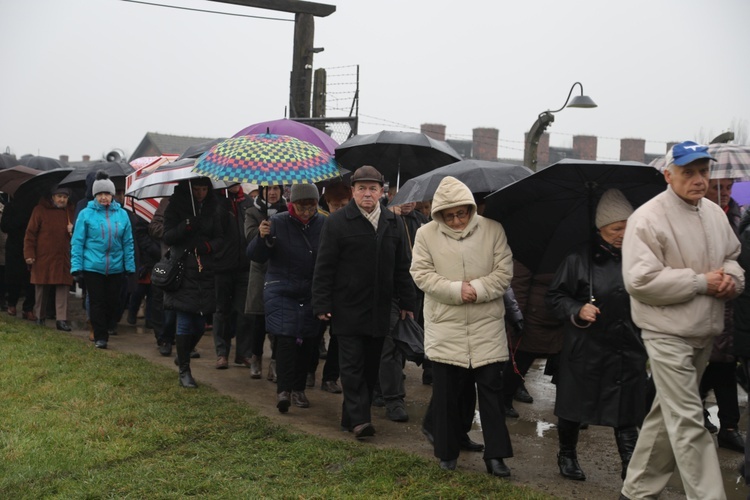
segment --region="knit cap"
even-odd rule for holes
[[[96,175],[96,179],[92,186],[92,192],[94,196],[100,193],[109,193],[114,196],[116,192],[114,183],[110,180],[108,175],[106,172],[99,170]]]
[[[634,212],[633,207],[621,191],[617,189],[608,189],[602,196],[597,207],[595,223],[598,229],[615,222],[627,220],[629,216]]]
[[[319,199],[319,193],[316,184],[294,184],[291,188],[291,202],[296,202],[302,200],[308,199],[317,200]]]

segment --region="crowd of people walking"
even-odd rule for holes
[[[513,442],[505,420],[522,416],[513,401],[533,402],[533,389],[524,386],[524,377],[536,359],[546,359],[545,373],[555,383],[559,473],[568,480],[586,480],[579,458],[578,434],[589,425],[613,428],[623,482],[621,498],[655,498],[678,469],[688,498],[725,499],[712,432],[718,431],[718,446],[745,453],[745,437],[738,431],[737,365],[746,376],[750,349],[750,302],[743,268],[750,266],[750,215],[741,216],[731,197],[730,179],[709,180],[710,156],[704,146],[688,142],[676,144],[667,157],[666,190],[637,208],[619,188],[601,192],[593,213],[591,239],[566,255],[554,273],[536,273],[513,255],[502,224],[482,215],[483,205],[466,185],[451,176],[443,179],[425,210],[413,204],[388,206],[383,174],[368,164],[355,170],[348,181],[326,184],[322,194],[315,184],[277,185],[265,186],[250,194],[238,182],[216,191],[207,176],[182,180],[148,223],[122,208],[122,190],[103,172],[89,178],[90,195],[75,211],[70,189],[56,185],[26,218],[5,198],[0,226],[3,233],[3,304],[8,315],[17,316],[20,298],[22,317],[42,325],[54,315],[56,329],[69,332],[68,297],[74,281],[86,290],[86,308],[94,347],[106,349],[124,312],[132,325],[142,301],[160,354],[171,357],[174,346],[180,387],[199,387],[189,367],[201,337],[211,327],[217,370],[228,369],[234,343],[234,365],[247,367],[250,379],[266,378],[276,384],[276,408],[283,414],[316,404],[305,389],[314,386],[319,360],[325,353],[320,389],[342,395],[341,426],[359,440],[375,436],[371,406],[385,406],[388,420],[408,422],[403,381],[405,359],[392,335],[399,320],[414,319],[424,329],[425,383],[432,384],[432,397],[422,428],[442,469],[455,470],[461,449],[482,452],[488,474],[510,477]],[[179,288],[160,289],[149,282],[156,261],[167,256],[185,268]],[[719,408],[719,429],[709,419],[704,400],[713,389]],[[475,443],[468,436],[477,402],[484,443]]]

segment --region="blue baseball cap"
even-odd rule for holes
[[[708,146],[703,145],[690,141],[685,141],[673,146],[673,147],[669,154],[667,165],[671,163],[680,166],[684,166],[694,161],[701,159],[708,159],[716,161],[708,152]]]

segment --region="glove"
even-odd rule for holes
[[[77,271],[72,273],[73,278],[75,282],[82,285],[84,280],[82,271]]]
[[[198,255],[206,255],[211,253],[212,249],[208,241],[202,241],[197,245],[195,250]]]

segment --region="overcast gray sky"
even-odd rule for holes
[[[474,0],[337,0],[335,14],[315,20],[315,46],[326,50],[315,55],[314,67],[333,68],[331,74],[344,75],[360,64],[360,134],[386,129],[417,130],[422,122],[446,124],[448,138],[469,139],[475,126],[500,129],[499,157],[523,158],[523,135],[542,111],[561,107],[573,82],[582,81],[586,93],[600,105],[595,110],[567,109],[559,113],[550,131],[552,145],[570,145],[575,134],[599,135],[599,159],[618,159],[620,138],[646,138],[646,152],[663,153],[667,140],[705,140],[738,124],[747,131],[750,118],[750,2],[744,0],[631,0],[627,2],[540,0],[534,2]],[[228,16],[144,5],[120,0],[0,0],[0,150],[56,157],[65,153],[74,161],[87,154],[97,158],[114,147],[131,154],[147,132],[206,137],[230,136],[248,124],[284,117],[292,61],[293,15],[197,0],[163,0],[158,3],[276,18],[281,20]]]

